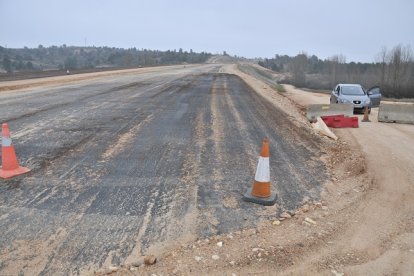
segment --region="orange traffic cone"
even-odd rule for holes
[[[0,178],[10,178],[30,171],[30,169],[24,167],[20,167],[16,156],[14,147],[12,144],[9,128],[7,123],[3,123],[2,128],[2,166],[0,169]]]
[[[270,206],[275,204],[276,200],[276,194],[271,192],[270,178],[269,157],[269,141],[266,137],[263,142],[262,148],[257,167],[254,181],[253,188],[249,188],[243,197],[243,200],[259,204]]]
[[[364,116],[362,122],[371,122],[369,119],[369,113],[368,106],[365,106],[364,111]]]

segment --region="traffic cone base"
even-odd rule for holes
[[[0,178],[2,178],[6,179],[10,178],[26,173],[30,171],[31,170],[25,167],[20,167],[20,165],[17,169],[11,170],[2,170],[4,169],[0,168]]]
[[[265,198],[263,197],[259,197],[252,195],[252,188],[249,188],[245,194],[243,196],[243,200],[245,201],[263,205],[267,206],[271,206],[275,204],[277,199],[276,193],[271,191],[270,196],[269,196]]]
[[[271,192],[270,187],[270,182],[260,182],[255,180],[253,186],[252,191],[252,195],[256,197],[265,198],[269,196]]]

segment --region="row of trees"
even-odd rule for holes
[[[376,62],[370,63],[364,63],[346,62],[346,57],[342,55],[336,55],[324,60],[319,59],[316,55],[309,56],[305,53],[300,53],[294,57],[277,55],[272,59],[266,59],[258,62],[260,65],[278,72],[286,73],[287,78],[283,81],[291,83],[299,87],[305,87],[313,89],[331,89],[338,83],[359,83],[368,88],[376,85],[380,86],[383,94],[388,97],[403,98],[414,98],[414,53],[409,46],[398,45],[391,49],[384,48],[378,53]]]
[[[182,49],[170,51],[164,51],[141,49],[132,48],[128,49],[105,47],[77,47],[73,46],[67,47],[67,45],[46,47],[40,45],[36,48],[8,49],[0,46],[0,66],[7,72],[33,70],[79,69],[82,68],[108,67],[132,67],[171,64],[194,63],[201,63],[206,61],[212,55],[204,52],[200,53],[196,53],[191,50],[188,52]]]

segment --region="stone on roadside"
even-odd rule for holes
[[[138,267],[142,265],[143,264],[143,260],[141,258],[141,260],[130,263],[130,266],[133,267]]]
[[[309,211],[309,206],[310,205],[306,204],[302,206],[301,210],[306,213],[307,212]]]
[[[195,256],[195,260],[198,262],[202,260],[202,257],[198,256]]]
[[[276,225],[276,226],[281,224],[282,223],[278,220],[274,220],[272,223],[272,225]]]
[[[145,256],[144,261],[145,264],[147,265],[151,265],[155,264],[157,260],[155,256],[153,255],[147,255],[149,256]]]
[[[212,259],[214,260],[218,260],[221,258],[217,255],[212,255]]]
[[[312,225],[311,224],[305,221],[302,221],[302,225],[308,226]]]
[[[223,242],[219,241],[221,242],[217,242],[217,245],[218,247],[222,247],[223,246]]]
[[[334,276],[344,276],[344,273],[338,272],[336,270],[332,269],[331,271]]]
[[[106,269],[104,270],[95,272],[94,276],[95,275],[98,276],[102,276],[106,275],[111,274],[116,271],[112,271],[111,269]]]
[[[284,212],[279,216],[282,218],[291,218],[291,216],[288,212]]]
[[[118,271],[120,267],[110,266],[106,269],[101,271],[96,272],[95,275],[100,276],[111,274]]]
[[[316,225],[317,224],[316,221],[315,221],[310,218],[305,218],[305,221],[312,224]]]
[[[295,211],[295,216],[303,214],[303,211],[300,209],[299,209]]]

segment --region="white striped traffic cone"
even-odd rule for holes
[[[10,178],[30,171],[30,169],[23,167],[19,166],[14,147],[12,143],[11,137],[8,125],[7,123],[3,123],[2,128],[2,166],[0,169],[0,178]]]
[[[269,142],[268,138],[263,139],[263,143],[256,171],[253,187],[248,189],[244,195],[243,200],[259,204],[270,206],[275,204],[276,200],[276,194],[271,192],[270,176],[269,159]]]

